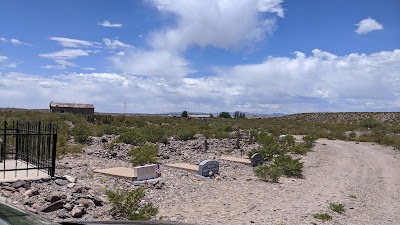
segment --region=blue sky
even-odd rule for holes
[[[50,101],[84,103],[94,103],[98,112],[124,112],[125,101],[127,113],[152,113],[188,111],[217,113],[223,111],[242,111],[256,113],[280,113],[354,111],[400,111],[400,2],[396,0],[302,0],[177,0],[113,1],[109,0],[59,1],[42,0],[34,1],[0,0],[0,107],[37,108],[47,108]]]

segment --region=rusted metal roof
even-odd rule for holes
[[[50,101],[50,107],[54,107],[69,108],[93,108],[93,109],[95,108],[93,104],[89,104],[73,103],[61,103],[52,101],[51,103]]]

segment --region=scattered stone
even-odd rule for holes
[[[14,187],[8,186],[3,186],[2,189],[5,190],[13,192],[17,191],[16,190]]]
[[[102,198],[97,196],[92,199],[96,207],[97,206],[103,206],[103,202],[104,202]]]
[[[77,182],[76,181],[76,178],[68,175],[66,175],[65,178],[68,182],[73,183]]]
[[[88,208],[90,203],[89,204],[89,200],[88,199],[84,199],[82,198],[78,200],[78,203],[85,207],[86,208]]]
[[[262,154],[256,153],[252,155],[250,159],[251,163],[252,168],[253,167],[257,166],[263,161],[263,157],[260,155]]]
[[[57,185],[63,186],[68,184],[69,182],[67,180],[61,179],[56,179],[55,182]]]
[[[65,203],[66,202],[64,202],[60,200],[56,202],[55,202],[41,210],[43,212],[52,212],[57,210],[62,209]]]
[[[74,218],[81,218],[84,212],[84,211],[83,209],[78,207],[74,207],[71,212],[71,216]]]
[[[50,199],[49,199],[51,203],[54,203],[62,199],[60,193],[58,192],[53,192],[50,197]]]
[[[26,181],[20,180],[17,181],[12,184],[12,187],[16,189],[17,189],[26,185]]]
[[[73,189],[72,188],[77,184],[75,183],[69,183],[68,185],[67,183],[67,188]]]
[[[67,211],[71,211],[73,209],[73,205],[69,203],[67,203],[63,206]]]

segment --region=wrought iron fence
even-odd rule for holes
[[[29,170],[41,170],[48,173],[50,176],[54,176],[55,172],[56,149],[57,137],[57,127],[50,123],[43,123],[39,122],[33,123],[26,122],[22,123],[16,122],[9,123],[5,121],[0,129],[0,165],[3,164],[3,168],[0,168],[0,172],[3,172],[3,176],[4,178],[7,171],[14,171],[17,175],[17,171],[26,170],[27,176]],[[10,167],[6,167],[6,160],[15,160],[15,166]],[[21,162],[25,162],[23,166],[17,164]]]

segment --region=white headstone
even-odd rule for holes
[[[142,166],[134,167],[134,176],[135,176],[137,181],[152,179],[159,177],[160,172],[159,165],[155,164],[149,164],[151,165],[146,165]]]

